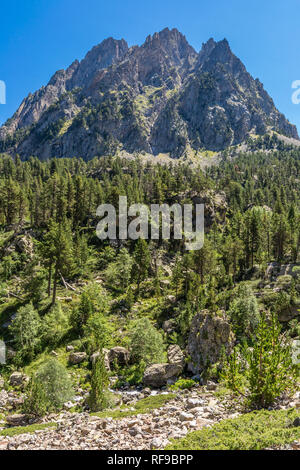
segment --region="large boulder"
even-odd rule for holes
[[[69,356],[69,360],[70,364],[74,365],[79,364],[83,362],[87,359],[87,354],[84,352],[71,352],[71,354]]]
[[[23,414],[12,414],[14,415],[9,415],[6,417],[6,421],[9,426],[18,427],[16,426],[21,426],[27,423],[27,416]]]
[[[15,387],[23,387],[27,385],[30,379],[29,378],[29,377],[24,374],[16,371],[12,373],[9,379],[9,382],[10,386]]]
[[[143,382],[145,386],[147,386],[159,388],[167,384],[168,380],[176,377],[182,372],[182,368],[181,364],[152,364],[146,368],[143,378]]]
[[[122,347],[115,347],[111,349],[110,349],[108,353],[108,358],[111,370],[112,368],[113,370],[115,363],[119,366],[123,366],[128,365],[130,358],[130,353],[126,348]]]
[[[183,353],[181,349],[178,345],[170,345],[167,352],[169,364],[177,364],[181,366],[183,371],[183,369],[185,364],[185,358]]]
[[[215,364],[218,362],[223,352],[228,355],[233,349],[235,338],[228,319],[224,311],[219,314],[213,313],[204,310],[195,316],[192,321],[188,342],[187,351],[191,359],[188,365],[188,369],[193,373],[196,374],[203,370],[208,366]]]

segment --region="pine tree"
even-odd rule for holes
[[[108,406],[109,402],[107,393],[107,389],[109,384],[108,375],[105,366],[104,358],[103,353],[99,353],[99,356],[94,360],[92,372],[91,377],[91,389],[88,402],[91,411],[96,412],[104,410]]]
[[[144,239],[140,238],[136,242],[133,254],[134,265],[133,268],[133,274],[134,278],[137,282],[138,290],[137,292],[139,296],[140,290],[140,286],[141,282],[147,278],[149,272],[150,264],[150,252],[147,243]]]

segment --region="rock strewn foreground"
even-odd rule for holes
[[[64,412],[54,419],[50,415],[49,420],[57,422],[57,429],[48,429],[37,431],[33,434],[26,434],[0,438],[0,450],[140,450],[163,449],[168,443],[170,439],[184,437],[188,432],[200,429],[205,426],[209,426],[223,419],[236,417],[238,413],[232,413],[225,410],[225,406],[208,393],[189,392],[184,394],[179,394],[176,398],[159,409],[155,409],[147,414],[128,417],[120,419],[102,418],[85,413],[74,413]]]

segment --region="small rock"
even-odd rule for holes
[[[217,384],[211,381],[208,381],[206,385],[206,389],[209,391],[215,391],[217,388]]]
[[[157,449],[161,448],[163,443],[161,438],[154,438],[151,443],[150,446],[151,450]]]
[[[84,352],[71,352],[70,356],[69,357],[69,362],[74,365],[79,364],[86,360],[87,356],[88,355]]]
[[[181,422],[189,421],[193,421],[194,420],[194,416],[193,414],[182,411],[179,415],[179,418]]]
[[[195,398],[188,398],[187,401],[186,405],[188,409],[192,409],[198,407],[203,404],[203,401],[199,399]]]
[[[29,377],[24,374],[20,372],[13,372],[10,377],[9,380],[9,384],[14,387],[21,387],[27,385],[27,384],[29,381],[30,380]]]
[[[297,417],[294,421],[293,423],[293,427],[299,427],[300,425],[300,417]]]

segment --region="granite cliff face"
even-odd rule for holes
[[[217,43],[211,38],[198,53],[189,45],[185,37],[175,29],[167,29],[148,37],[143,45],[129,48],[126,41],[109,38],[91,50],[81,62],[75,61],[68,69],[56,72],[47,85],[25,99],[14,115],[0,130],[0,151],[20,155],[23,160],[33,155],[43,159],[54,157],[79,157],[89,159],[95,156],[114,154],[120,151],[132,152],[145,152],[155,155],[166,154],[177,159],[189,152],[196,154],[204,149],[218,151],[245,141],[250,134],[265,134],[273,130],[280,134],[298,139],[297,129],[276,108],[271,98],[258,80],[254,80],[242,63],[232,52],[226,39]]]

